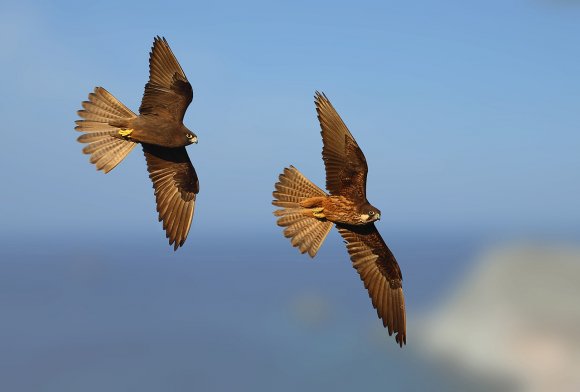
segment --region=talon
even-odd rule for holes
[[[133,129],[120,129],[117,133],[123,137],[127,137],[130,136],[133,131]]]
[[[325,215],[323,211],[325,209],[321,207],[320,208],[316,208],[312,210],[312,215],[317,218],[321,219],[325,218]]]

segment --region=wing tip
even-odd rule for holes
[[[168,48],[169,48],[169,44],[164,36],[156,35],[153,40],[153,42],[149,55],[149,57],[150,67],[153,60],[153,54],[155,50],[155,49],[158,45],[162,45]]]
[[[403,345],[406,345],[406,333],[402,332],[398,332],[395,337],[396,342],[397,342],[402,349]]]
[[[166,238],[170,239],[169,240],[169,245],[174,247],[173,248],[174,252],[178,249],[183,246],[186,240],[186,238],[183,238],[179,240],[176,238],[171,238],[169,233],[166,233]]]
[[[167,41],[164,36],[156,35],[154,38],[154,44],[158,42],[161,42],[167,44]]]
[[[325,93],[318,90],[315,90],[314,97],[317,108],[320,107],[321,103],[329,103],[329,100],[325,94]]]

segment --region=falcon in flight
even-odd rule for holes
[[[395,258],[373,223],[380,219],[380,211],[369,203],[366,197],[366,182],[368,169],[365,157],[354,138],[330,102],[324,94],[316,92],[315,101],[323,142],[322,154],[326,170],[326,186],[330,195],[319,188],[294,167],[285,168],[275,186],[273,205],[282,208],[275,211],[274,215],[278,216],[277,225],[285,227],[284,235],[291,240],[292,245],[314,257],[334,224],[343,238],[353,264],[364,284],[381,320],[391,336],[394,331],[396,342],[401,346],[406,343],[406,320],[401,271]]]
[[[83,110],[79,110],[78,114],[82,119],[76,121],[76,130],[84,133],[77,140],[87,144],[83,149],[83,153],[90,154],[90,162],[95,164],[96,168],[107,173],[117,166],[139,142],[142,146],[146,159],[149,176],[153,183],[158,213],[170,245],[174,245],[174,250],[183,245],[190,229],[194,211],[196,196],[199,190],[198,177],[184,146],[197,142],[197,136],[183,124],[184,115],[193,98],[193,89],[164,37],[155,37],[150,54],[149,63],[150,72],[138,116],[102,87],[96,87],[87,100],[82,103]]]

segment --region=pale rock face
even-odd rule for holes
[[[431,359],[441,360],[460,371],[467,370],[481,375],[512,380],[516,386],[514,390],[531,391],[580,391],[580,249],[527,245],[500,249],[488,253],[473,272],[442,308],[434,310],[417,332]]]

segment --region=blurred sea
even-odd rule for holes
[[[278,231],[246,233],[236,238],[223,237],[220,232],[190,236],[184,247],[175,253],[158,238],[133,233],[113,242],[104,235],[46,233],[31,239],[6,237],[0,249],[0,347],[0,391],[273,391],[342,391],[378,389],[404,391],[466,391],[513,390],[509,380],[498,377],[482,377],[452,368],[425,354],[421,337],[424,315],[438,308],[472,269],[475,259],[490,246],[491,238],[476,232],[382,232],[403,270],[409,330],[407,347],[399,348],[381,324],[336,232],[331,234],[314,261],[291,247]]]

